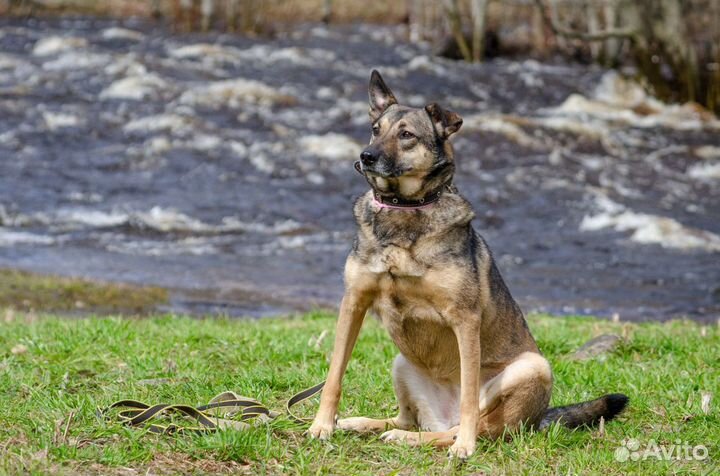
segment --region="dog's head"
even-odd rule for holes
[[[454,170],[454,160],[452,147],[448,139],[453,134],[459,130],[462,124],[462,119],[457,113],[444,109],[434,102],[422,108],[413,108],[400,105],[377,71],[373,71],[370,79],[369,90],[370,116],[372,127],[372,135],[370,143],[361,153],[361,168],[373,188],[380,193],[395,194],[409,199],[420,197],[450,181]]]

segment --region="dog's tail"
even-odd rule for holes
[[[555,422],[559,422],[564,426],[568,428],[576,428],[582,426],[593,426],[600,422],[601,416],[606,421],[612,420],[616,416],[622,412],[630,400],[626,395],[618,393],[608,394],[596,399],[580,403],[559,407],[551,408],[547,410],[545,415],[538,426],[538,429],[543,429]]]

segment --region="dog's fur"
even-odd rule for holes
[[[369,92],[373,137],[362,156],[362,172],[373,189],[357,200],[353,211],[360,229],[345,267],[345,293],[341,305],[330,369],[317,414],[308,434],[313,437],[327,438],[335,428],[359,431],[385,431],[381,438],[418,444],[426,442],[450,447],[450,455],[465,459],[474,451],[477,435],[496,438],[524,424],[539,429],[556,420],[572,428],[611,419],[625,407],[628,397],[614,393],[592,401],[549,410],[553,376],[548,362],[541,354],[521,312],[500,275],[487,245],[470,224],[474,214],[469,203],[456,192],[451,182],[454,170],[453,150],[448,138],[463,125],[459,115],[433,104],[421,109],[401,107],[378,73],[373,70]],[[393,364],[393,380],[400,411],[396,417],[381,420],[359,417],[335,421],[343,375],[367,309],[375,312],[400,351]],[[416,200],[436,190],[446,191],[437,202],[419,209],[395,209],[380,206],[374,196]]]

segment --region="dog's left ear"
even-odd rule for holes
[[[463,121],[460,115],[450,110],[445,110],[435,102],[426,106],[425,109],[432,120],[436,131],[442,138],[446,139],[459,130],[462,125]]]
[[[377,70],[372,70],[369,86],[369,99],[370,107],[369,114],[372,121],[376,121],[383,113],[387,108],[394,104],[397,104],[397,100],[390,89],[385,83]]]

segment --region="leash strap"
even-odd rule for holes
[[[293,420],[298,423],[310,423],[310,420],[298,417],[291,412],[291,407],[310,398],[318,393],[323,389],[325,383],[324,381],[310,388],[304,390],[296,394],[287,401],[286,406],[286,411],[289,417]]]
[[[256,400],[238,395],[231,391],[225,391],[216,396],[206,404],[196,407],[183,404],[161,404],[151,405],[135,400],[120,400],[103,409],[97,408],[96,417],[106,420],[117,420],[128,426],[142,427],[155,434],[194,433],[210,432],[220,429],[230,429],[243,430],[274,419],[280,415]],[[309,419],[300,418],[291,412],[292,407],[318,394],[324,386],[325,381],[296,394],[287,401],[286,410],[290,419],[297,423],[310,423]],[[173,417],[194,420],[195,425],[176,424]],[[155,423],[155,419],[170,419],[168,424]],[[116,414],[112,410],[119,410]]]

